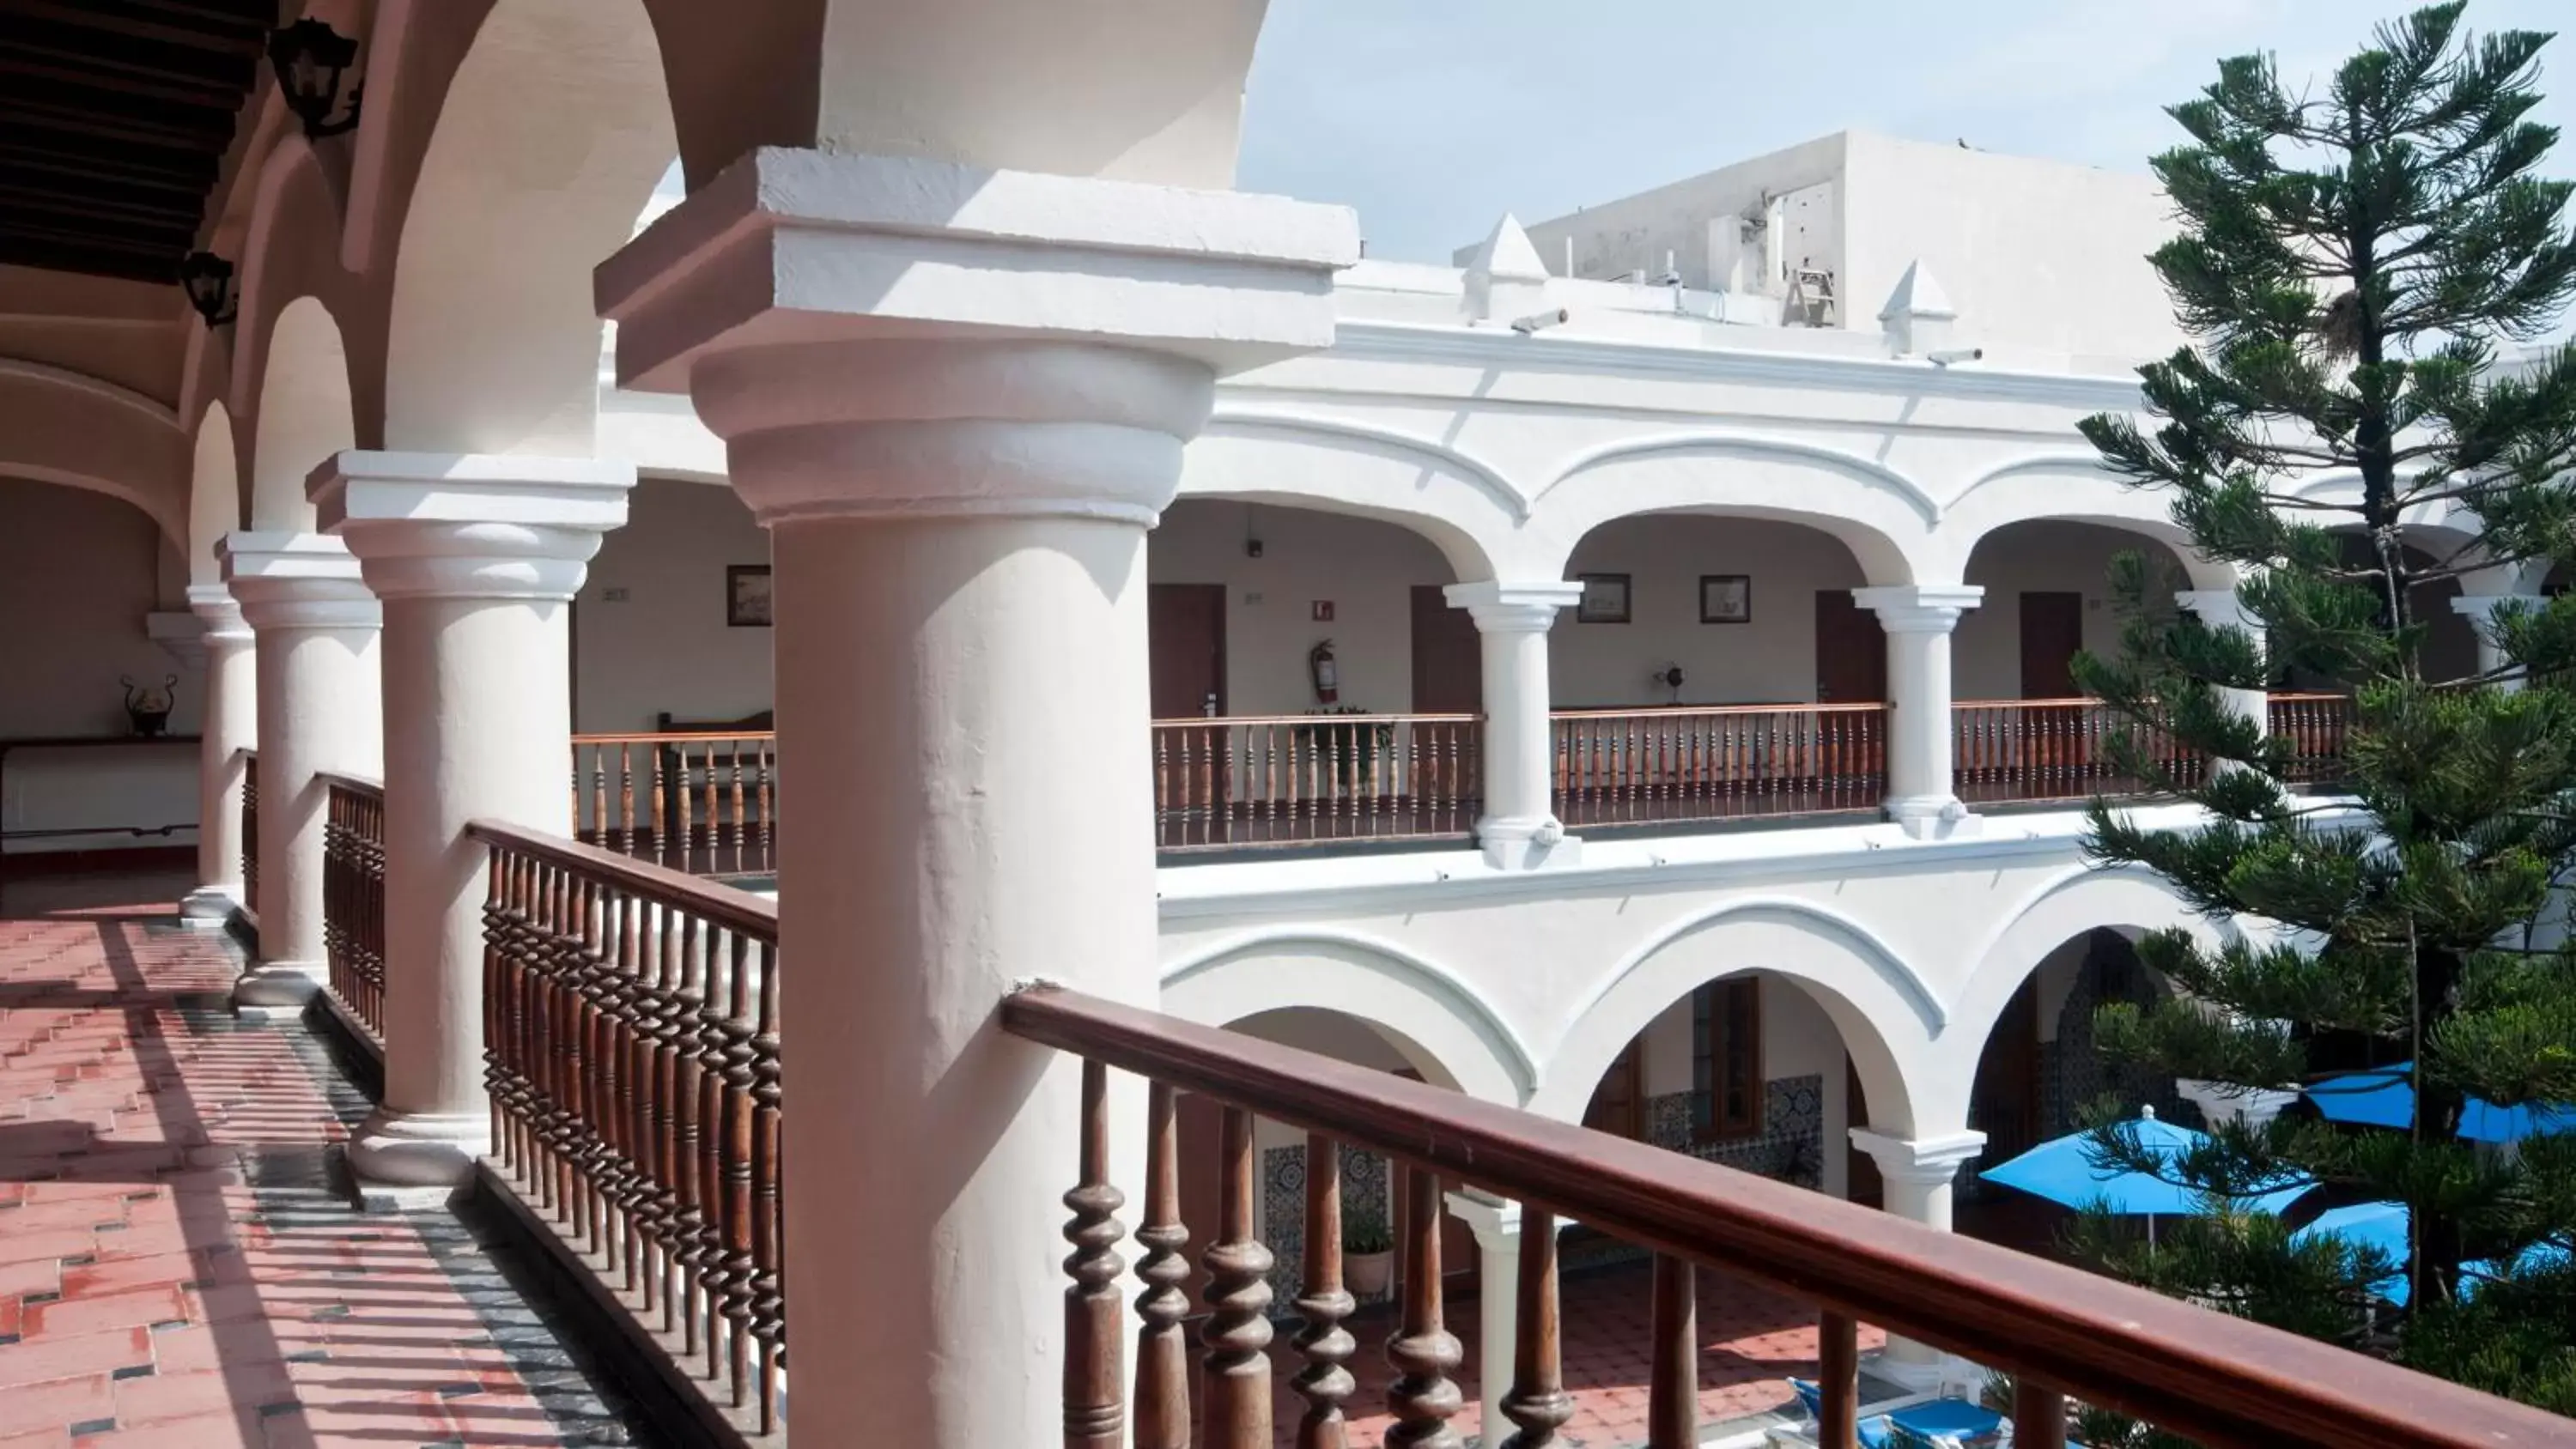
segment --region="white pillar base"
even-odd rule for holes
[[[195,929],[220,929],[228,924],[234,912],[240,908],[241,889],[237,882],[201,886],[181,899],[178,913],[182,924]]]
[[[490,1120],[488,1114],[397,1113],[380,1108],[372,1112],[348,1144],[347,1153],[354,1175],[364,1184],[397,1187],[452,1187],[470,1180],[478,1160],[490,1151]]]
[[[1489,864],[1502,870],[1533,870],[1543,868],[1563,868],[1580,865],[1582,839],[1566,834],[1561,823],[1552,817],[1533,819],[1480,819],[1475,831],[1479,846]]]
[[[1931,795],[1888,799],[1885,803],[1886,816],[1912,838],[1929,840],[1976,837],[1982,833],[1983,818],[1974,814],[1955,796]]]
[[[301,961],[261,961],[235,981],[232,996],[233,1015],[244,1021],[279,1023],[298,1019],[307,1004],[320,992],[328,971],[325,963]]]

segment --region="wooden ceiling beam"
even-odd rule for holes
[[[0,23],[18,20],[98,31],[156,45],[180,47],[257,60],[263,48],[265,27],[255,21],[246,23],[237,16],[196,13],[168,7],[144,6],[105,0],[0,0]]]
[[[144,97],[171,105],[219,112],[227,115],[239,107],[246,86],[228,86],[219,80],[188,78],[141,68],[104,68],[76,51],[23,45],[0,36],[0,75],[13,75],[99,93],[103,104],[116,105],[131,97]]]
[[[0,127],[0,173],[13,168],[64,177],[76,181],[94,179],[141,191],[163,193],[186,199],[192,207],[200,208],[206,192],[220,172],[220,161],[209,156],[140,152],[133,148],[105,144],[68,148],[38,144],[30,137],[10,134],[6,127]]]

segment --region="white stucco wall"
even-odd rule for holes
[[[158,688],[169,675],[179,675],[171,732],[185,734],[198,728],[203,678],[147,636],[146,616],[158,608],[163,574],[179,569],[175,549],[143,512],[99,493],[0,478],[0,616],[10,621],[0,653],[0,738],[124,736],[130,732],[120,675]],[[194,825],[198,813],[195,748],[177,745],[105,752],[13,752],[7,763],[0,827],[15,831],[100,826]],[[131,838],[77,837],[10,842],[12,852],[131,845]],[[194,833],[184,832],[153,844],[189,842]]]
[[[2068,592],[2084,596],[2083,648],[2105,657],[2118,653],[2121,618],[2107,589],[2112,561],[2121,552],[2141,549],[2170,560],[2162,545],[2138,535],[2096,525],[2046,520],[2009,526],[1988,537],[1969,559],[1965,582],[1987,590],[1980,605],[1962,616],[1953,638],[1954,698],[1963,701],[2027,698],[2021,677],[2021,594],[2025,592]]]
[[[1842,170],[1848,133],[1837,133],[1627,197],[1587,206],[1580,212],[1531,224],[1526,231],[1551,273],[1563,274],[1567,239],[1574,241],[1574,277],[1604,278],[1639,269],[1659,275],[1668,251],[1689,287],[1710,288],[1708,226],[1713,219],[1757,210],[1767,197],[1828,181]],[[1827,247],[1821,263],[1840,273],[1841,259],[1837,250]],[[1463,266],[1474,247],[1461,247],[1454,261]]]
[[[605,535],[576,605],[577,732],[650,731],[663,710],[697,720],[739,718],[773,706],[770,629],[728,627],[725,574],[728,565],[768,563],[769,539],[730,487],[648,477],[630,495],[628,524]]]
[[[1686,675],[1680,698],[1684,704],[1749,704],[1812,701],[1816,696],[1815,596],[1819,591],[1856,589],[1868,582],[1847,548],[1827,534],[1798,525],[1737,517],[1654,515],[1619,519],[1592,532],[1574,552],[1570,573],[1627,573],[1631,579],[1631,621],[1627,624],[1585,623],[1561,613],[1550,639],[1551,685],[1561,708],[1670,704],[1671,692],[1649,681],[1650,672],[1676,662]],[[1698,580],[1704,574],[1745,574],[1752,577],[1752,620],[1741,624],[1701,624]]]

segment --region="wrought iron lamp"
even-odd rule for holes
[[[328,23],[309,17],[270,32],[267,54],[286,103],[298,118],[308,139],[316,140],[350,131],[359,124],[360,88],[351,87],[344,116],[336,121],[329,118],[346,72],[356,59],[358,42],[335,31]]]
[[[179,279],[191,304],[209,328],[224,326],[235,320],[236,310],[233,289],[235,270],[231,263],[210,251],[194,251],[185,258],[179,268]]]

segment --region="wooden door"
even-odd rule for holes
[[[2079,592],[2025,591],[2019,595],[2020,693],[2023,700],[2068,700],[2079,694],[2071,669],[2071,660],[2082,647],[2083,597]],[[2074,789],[2092,761],[2085,706],[2024,707],[2017,734],[2022,742],[2021,764],[2042,787],[2042,793]]]
[[[1481,639],[1469,612],[1449,605],[1441,585],[1414,585],[1411,592],[1411,712],[1429,714],[1481,714],[1483,710]]]
[[[1872,1156],[1852,1142],[1847,1132],[1842,1146],[1846,1154],[1847,1200],[1875,1208],[1882,1206],[1884,1195],[1883,1180]],[[1848,1126],[1868,1126],[1871,1120],[1865,1092],[1855,1064],[1846,1056],[1846,1120]]]
[[[1819,704],[1883,703],[1887,695],[1887,643],[1875,612],[1862,608],[1847,590],[1819,590],[1815,603],[1817,694]],[[1834,745],[1818,749],[1813,766],[1802,772],[1824,799],[1874,805],[1875,799],[1850,802],[1854,784],[1885,775],[1884,716],[1863,719],[1838,719],[1830,735]]]
[[[1588,1128],[1635,1140],[1644,1140],[1644,1096],[1642,1090],[1642,1036],[1633,1039],[1610,1066],[1588,1102],[1582,1125]]]
[[[1151,707],[1153,717],[1160,721],[1225,714],[1226,643],[1225,638],[1226,588],[1221,585],[1155,583],[1148,588]]]
[[[1998,1021],[1981,1056],[1972,1089],[1969,1126],[1985,1133],[1988,1139],[1979,1160],[1981,1166],[1994,1166],[2036,1146],[2040,1138],[2040,1061],[2037,1001],[2037,974],[2024,979]]]

